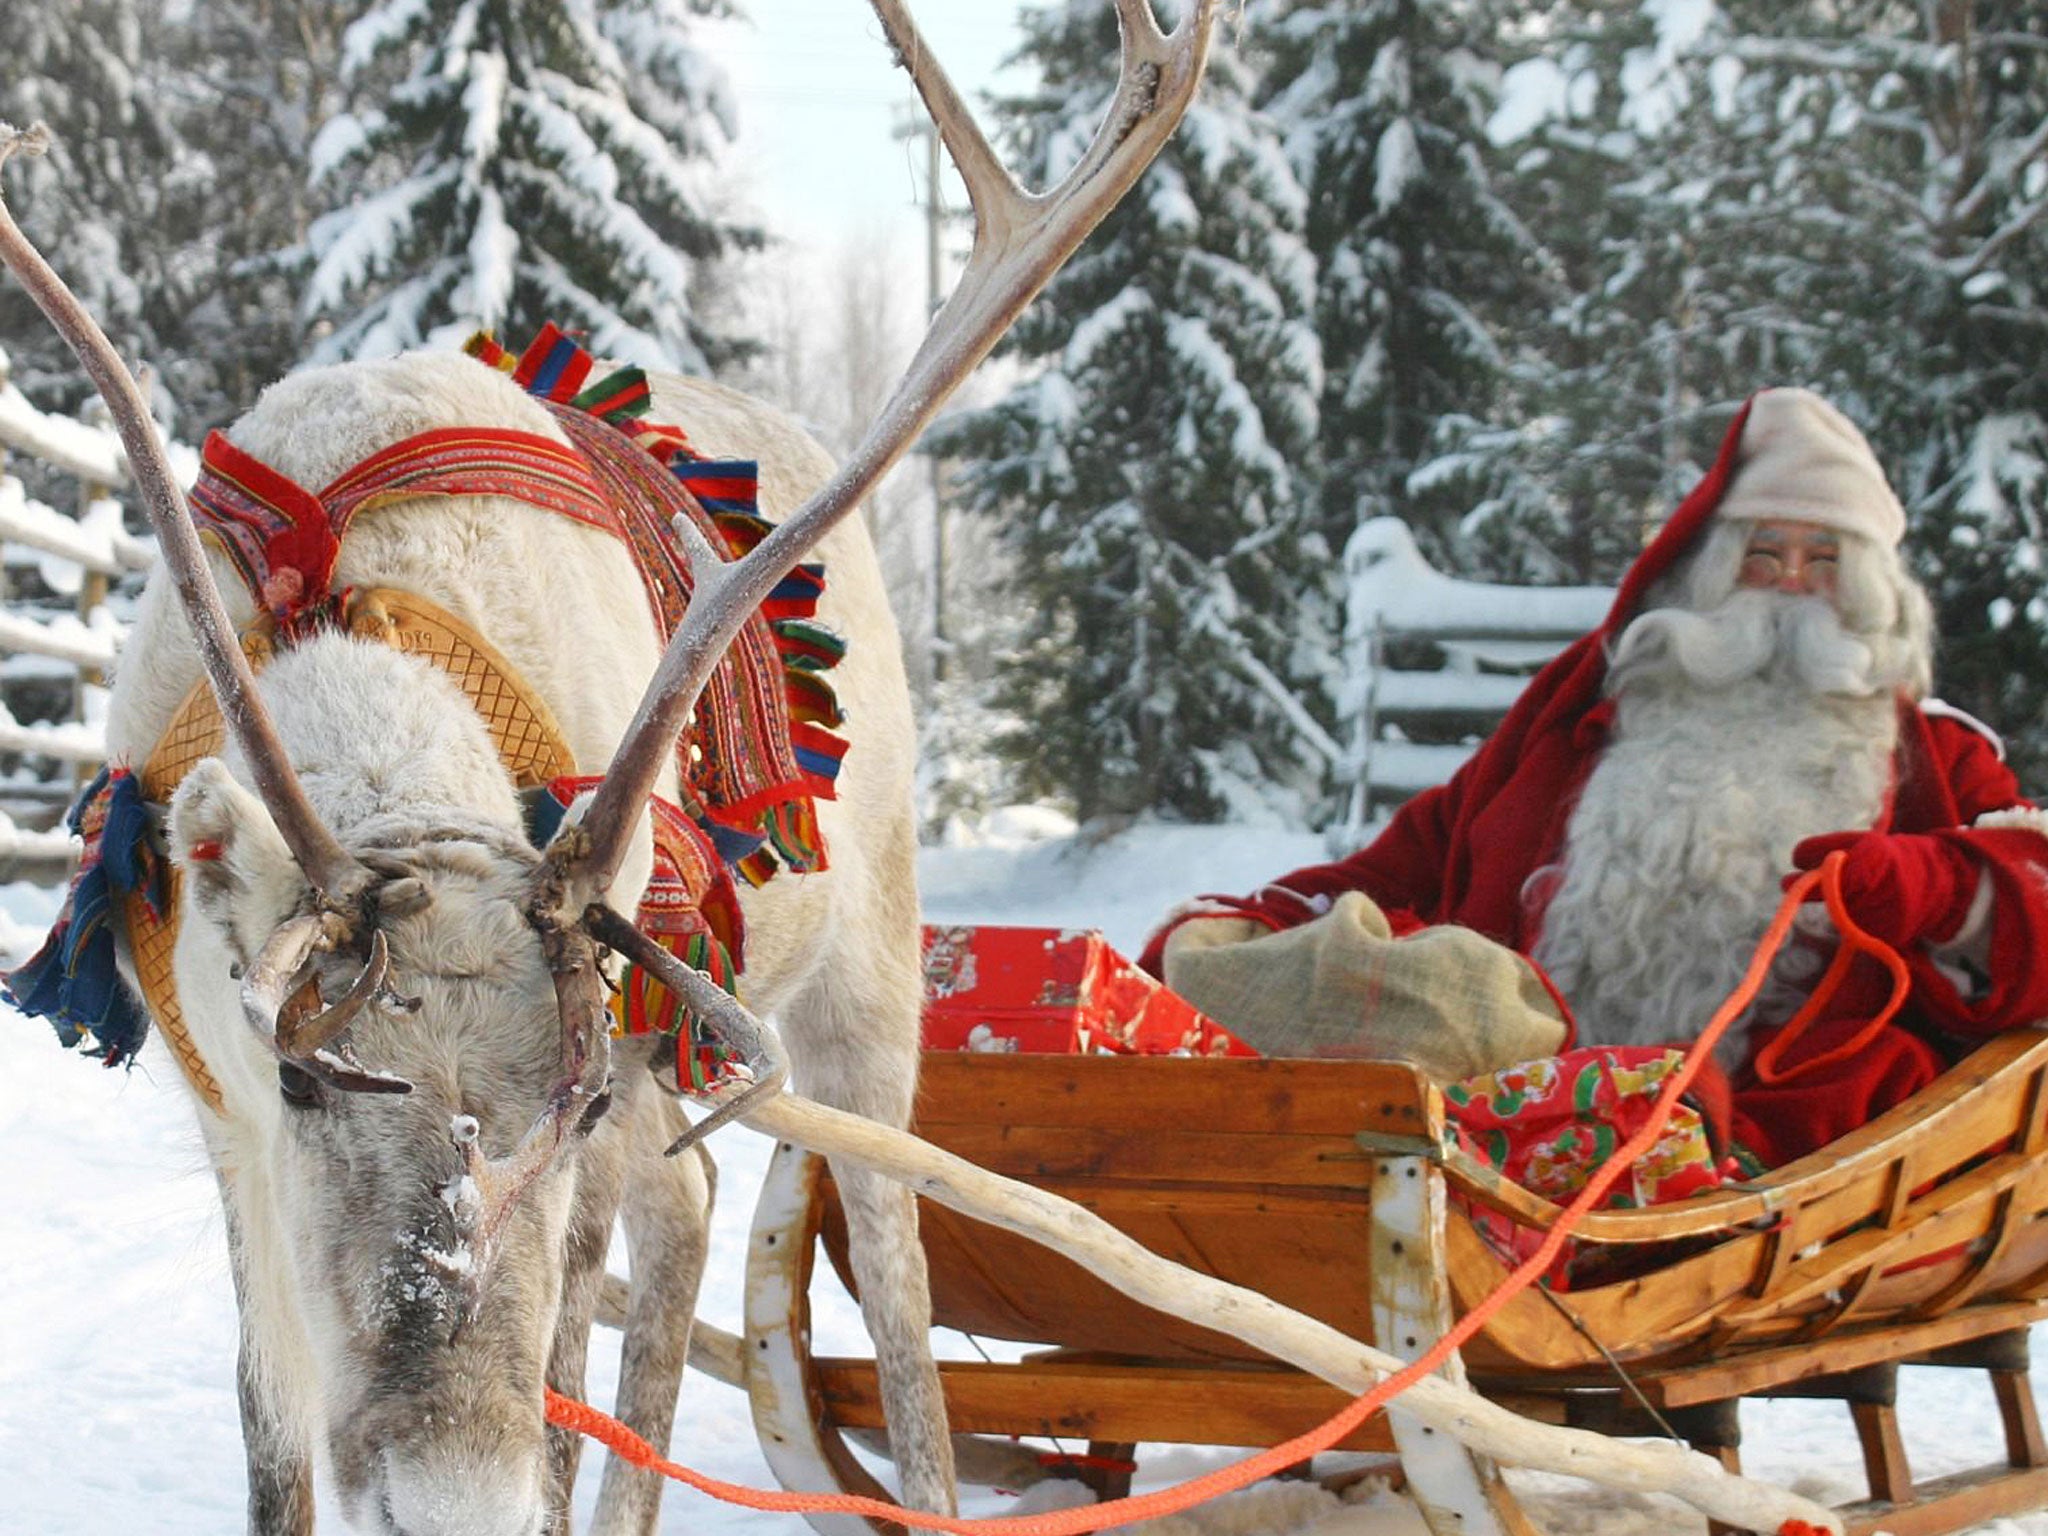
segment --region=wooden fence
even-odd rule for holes
[[[1359,527],[1344,552],[1347,582],[1345,695],[1339,702],[1349,737],[1343,760],[1350,786],[1346,815],[1326,834],[1332,853],[1345,854],[1369,841],[1377,812],[1450,778],[1512,705],[1540,665],[1605,618],[1614,590],[1595,586],[1538,588],[1469,581],[1446,576],[1429,565],[1405,524],[1381,517]]]
[[[104,759],[103,686],[127,631],[129,611],[153,555],[154,543],[126,531],[120,497],[129,480],[117,435],[101,422],[67,418],[36,409],[13,383],[6,354],[0,350],[0,878],[46,878],[72,860],[75,848],[61,818],[77,786]]]

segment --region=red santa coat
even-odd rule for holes
[[[1903,950],[1914,985],[1905,1010],[1844,1062],[1803,1072],[1798,1067],[1855,1036],[1888,996],[1888,979],[1876,964],[1859,961],[1823,1019],[1786,1051],[1773,1084],[1759,1082],[1748,1064],[1733,1077],[1732,1131],[1764,1164],[1776,1167],[1855,1128],[1931,1081],[1967,1040],[2048,1018],[2048,965],[2034,960],[2048,949],[2048,841],[2034,827],[1974,828],[1985,813],[2028,807],[1993,743],[1972,726],[1902,699],[1892,794],[1877,830],[1935,834],[1963,848],[1992,885],[1989,986],[1966,996],[1918,942]],[[1560,860],[1570,817],[1612,730],[1615,706],[1603,693],[1608,649],[1655,583],[1681,559],[1711,518],[1731,476],[1747,406],[1733,422],[1712,469],[1628,572],[1606,621],[1541,670],[1496,731],[1449,782],[1407,801],[1379,839],[1345,860],[1296,870],[1248,897],[1222,899],[1225,907],[1279,929],[1311,920],[1339,893],[1357,889],[1413,924],[1455,923],[1475,929],[1526,954],[1535,944],[1543,914],[1527,892],[1531,874]],[[1158,971],[1168,927],[1152,938],[1145,962]],[[1752,1031],[1752,1052],[1763,1049],[1776,1030]]]

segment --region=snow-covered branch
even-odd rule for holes
[[[2026,33],[1998,31],[1977,33],[1975,39],[1978,49],[1985,52],[2022,51],[2048,52],[2048,36]]]
[[[1849,173],[1850,181],[1861,191],[1890,206],[1894,212],[1918,225],[1924,225],[1927,221],[1926,210],[1918,199],[1900,188],[1894,180],[1873,174],[1859,167],[1852,167]]]
[[[1166,547],[1171,558],[1179,562],[1192,577],[1210,587],[1225,602],[1199,605],[1188,615],[1191,625],[1218,643],[1232,663],[1278,708],[1300,740],[1334,769],[1345,762],[1345,750],[1309,712],[1292,690],[1255,655],[1243,636],[1233,632],[1218,619],[1219,609],[1236,605],[1226,577],[1220,569],[1205,564],[1180,545],[1169,543]]]
[[[1804,70],[1875,74],[1904,69],[1927,71],[1944,76],[1954,73],[1953,51],[1920,42],[1870,36],[1851,44],[1838,45],[1793,38],[1750,37],[1714,38],[1705,57],[1732,56],[1747,65],[1782,65]]]
[[[1964,224],[1975,218],[1997,192],[2011,183],[2014,172],[2033,164],[2048,147],[2048,115],[2042,120],[2026,138],[2000,153],[1973,186],[1955,205],[1952,217],[1957,224]]]
[[[2004,248],[2037,223],[2048,210],[2048,198],[2040,198],[2023,208],[1985,239],[1968,262],[1960,269],[1963,276],[1973,276],[1988,269]]]
[[[1317,752],[1330,767],[1337,767],[1344,759],[1343,749],[1315,719],[1280,679],[1246,648],[1234,645],[1228,652],[1232,661],[1280,710],[1303,742]]]

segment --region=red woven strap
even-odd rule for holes
[[[540,435],[501,429],[462,427],[424,432],[383,450],[350,469],[319,493],[336,531],[344,533],[356,512],[399,499],[425,496],[504,495],[623,537],[622,526],[579,455],[571,447]]]
[[[418,434],[371,456],[315,494],[214,432],[203,448],[201,473],[189,497],[198,525],[220,542],[257,603],[287,627],[329,597],[342,538],[357,512],[398,498],[506,495],[626,538],[625,530],[575,450],[551,439],[530,433],[486,428],[452,428]]]
[[[339,550],[339,536],[318,496],[239,448],[218,431],[210,433],[202,449],[201,473],[187,496],[198,528],[215,535],[258,604],[280,619],[290,618],[328,595]]]

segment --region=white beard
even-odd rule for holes
[[[1674,669],[1627,683],[1620,696],[1616,733],[1592,774],[1567,827],[1561,875],[1532,952],[1574,1008],[1581,1044],[1657,1044],[1691,1040],[1739,980],[1779,901],[1795,844],[1810,835],[1872,826],[1886,803],[1897,731],[1896,705],[1890,696],[1850,697],[1809,692],[1774,668],[1724,687],[1703,688]],[[1782,1022],[1814,979],[1814,955],[1788,949],[1773,989],[1726,1034],[1715,1055],[1731,1072],[1746,1060],[1748,1031],[1759,1020]],[[1555,865],[1531,879],[1557,879]]]

